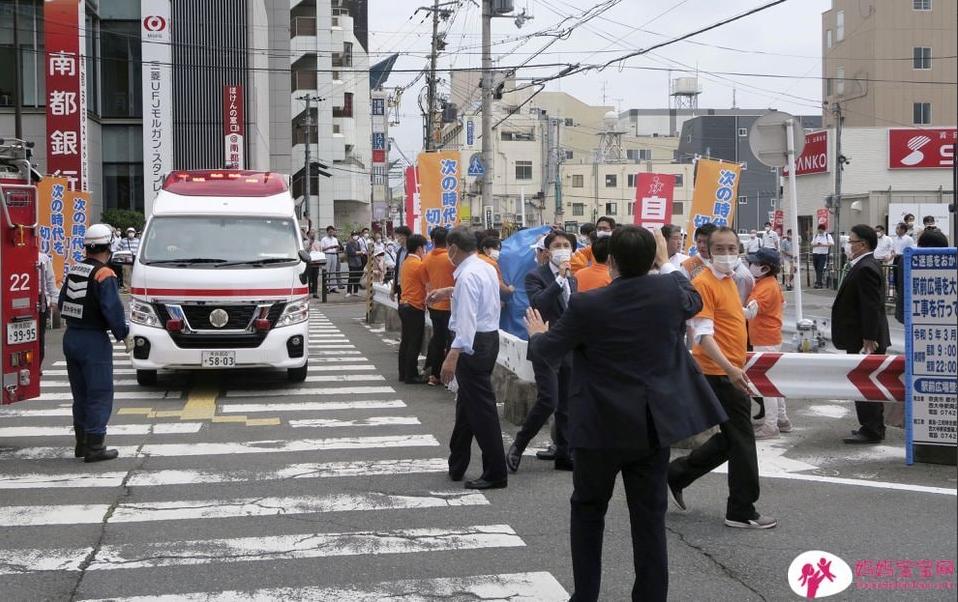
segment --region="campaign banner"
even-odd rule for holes
[[[796,176],[828,172],[828,130],[810,132],[805,135],[805,146],[803,152],[796,160]],[[787,164],[783,169],[783,176],[788,176],[789,172]]]
[[[170,32],[171,0],[141,0],[141,22],[143,146],[145,216],[150,216],[154,198],[162,186],[165,175],[173,169],[172,84],[172,37]]]
[[[245,146],[244,142],[245,128],[244,95],[243,87],[236,85],[228,85],[223,87],[223,129],[225,148],[224,162],[227,168],[236,169],[245,169]]]
[[[459,214],[461,166],[460,153],[456,151],[440,151],[442,152],[420,153],[417,159],[421,218],[420,233],[428,236],[432,229],[437,227],[450,228],[459,224]]]
[[[47,170],[54,175],[67,178],[70,189],[85,190],[89,184],[87,136],[87,92],[85,50],[85,3],[81,0],[47,0],[44,4],[45,85],[46,93]]]
[[[690,234],[689,238],[692,243],[689,247],[690,251],[695,248],[693,232],[696,228],[707,223],[712,223],[718,226],[729,226],[733,223],[737,192],[742,167],[736,163],[723,162],[704,158],[697,161],[691,209],[686,229]]]
[[[37,184],[38,192],[38,218],[39,251],[52,257],[53,271],[59,289],[71,265],[82,262],[84,258],[83,241],[88,224],[90,195],[86,192],[70,190],[68,178],[46,176]]]
[[[954,163],[954,146],[956,142],[956,128],[903,128],[888,130],[888,169],[911,169],[944,168],[951,169]]]
[[[820,225],[824,225],[827,231],[829,228],[829,210],[826,208],[821,208],[817,210],[817,221],[816,228]]]
[[[670,174],[646,173],[640,173],[635,176],[636,189],[634,219],[634,224],[651,229],[658,228],[671,223],[674,192],[675,176]]]
[[[420,208],[419,197],[419,189],[417,167],[410,166],[405,169],[405,225],[411,229],[414,233],[421,233],[419,215]]]

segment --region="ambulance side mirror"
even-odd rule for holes
[[[308,265],[310,261],[310,257],[309,253],[304,250],[298,250],[298,256],[301,261],[307,264],[302,273],[300,273],[299,278],[302,284],[306,284],[308,281]]]
[[[309,253],[304,250],[299,250],[298,252],[298,256],[302,262],[307,263],[307,265],[310,261],[310,257]]]

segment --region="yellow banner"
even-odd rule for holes
[[[442,152],[422,153],[417,157],[420,193],[421,232],[428,237],[434,227],[450,228],[459,224],[460,189],[461,167],[460,153],[455,151],[444,151]]]
[[[699,159],[697,162],[692,204],[686,229],[689,234],[687,248],[694,249],[694,232],[696,228],[707,223],[712,223],[718,226],[728,226],[733,223],[735,209],[737,202],[737,193],[742,167],[736,163],[730,163],[707,159]]]
[[[68,179],[46,176],[38,183],[39,227],[40,251],[51,256],[58,288],[62,286],[62,282],[71,265],[82,262],[85,256],[83,242],[88,221],[90,196],[88,192],[69,191]]]

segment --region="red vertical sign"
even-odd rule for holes
[[[775,210],[773,220],[773,229],[781,238],[784,234],[784,211],[780,209],[779,210]]]
[[[670,174],[642,173],[636,175],[636,198],[634,216],[634,224],[643,226],[647,228],[657,228],[671,223],[675,176]]]
[[[408,166],[405,172],[405,225],[409,227],[416,233],[419,222],[419,215],[420,207],[419,198],[418,175],[416,167]]]
[[[817,210],[817,223],[816,227],[822,225],[826,227],[827,231],[829,227],[829,210],[825,208],[821,208]]]
[[[86,105],[85,36],[84,0],[47,0],[44,4],[45,83],[46,97],[47,173],[67,178],[76,190],[86,190],[88,182],[88,151],[86,141]]]
[[[243,86],[228,85],[223,87],[223,128],[225,148],[224,160],[226,168],[239,169],[245,169],[245,147],[244,143],[245,125]]]

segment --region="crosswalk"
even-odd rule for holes
[[[117,461],[89,465],[73,458],[70,395],[64,362],[55,362],[45,371],[41,398],[0,409],[0,598],[17,600],[42,589],[53,571],[79,582],[74,599],[135,601],[210,600],[519,600],[548,602],[568,599],[568,594],[552,574],[508,560],[528,545],[497,511],[495,496],[464,489],[446,478],[445,449],[380,372],[329,318],[315,311],[310,316],[310,362],[306,382],[289,385],[280,372],[246,371],[226,374],[218,383],[214,420],[202,420],[184,409],[179,417],[160,413],[192,404],[190,374],[161,374],[156,387],[137,387],[129,361],[117,345],[115,412],[109,427],[108,444],[121,452]],[[277,419],[270,427],[237,424],[246,415]],[[377,570],[341,570],[360,557]],[[234,578],[214,578],[220,571]]]

